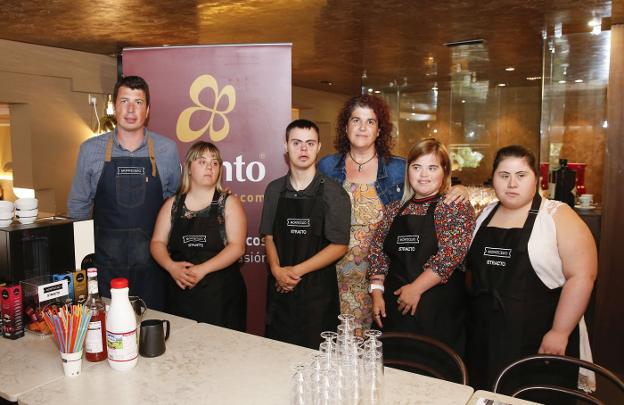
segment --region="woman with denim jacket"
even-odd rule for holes
[[[363,95],[354,97],[347,101],[339,113],[335,146],[338,152],[321,159],[318,167],[320,172],[338,181],[349,194],[352,206],[351,217],[351,233],[348,253],[336,264],[340,298],[341,312],[355,316],[356,332],[362,333],[371,327],[372,319],[372,302],[369,289],[368,268],[367,256],[372,236],[383,216],[385,206],[394,201],[400,200],[403,194],[405,167],[405,159],[391,155],[393,125],[391,121],[389,108],[382,98],[372,95]],[[467,198],[465,188],[454,188],[444,202]]]

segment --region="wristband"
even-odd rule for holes
[[[383,293],[385,290],[384,286],[380,284],[369,284],[368,290],[369,294],[373,292],[375,290],[379,290]]]

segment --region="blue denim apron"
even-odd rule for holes
[[[98,279],[99,289],[102,295],[110,297],[110,280],[117,277],[123,277],[129,280],[130,295],[139,295],[151,309],[164,310],[165,292],[165,273],[151,257],[149,246],[156,218],[163,201],[162,186],[156,165],[153,142],[150,136],[146,137],[150,157],[112,157],[113,136],[117,133],[110,135],[107,145],[103,169],[98,184],[94,201],[95,249],[95,264],[98,269]]]

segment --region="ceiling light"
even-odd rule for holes
[[[467,100],[463,99],[462,98],[461,103],[466,103],[466,101]]]
[[[562,23],[556,23],[554,27],[554,34],[555,38],[561,38],[562,36]]]
[[[375,90],[373,88],[369,88],[368,91],[370,93],[371,93]]]
[[[379,94],[382,92],[379,90],[375,90],[374,92],[375,94]]]
[[[588,26],[592,27],[591,35],[597,35],[601,33],[601,19],[599,18],[591,18],[593,19],[588,22]]]
[[[566,82],[566,80],[559,80],[558,83],[561,84],[565,84]]]
[[[526,77],[526,80],[533,81],[537,80],[541,80],[541,76],[529,76],[531,77]]]
[[[497,86],[500,87],[506,87],[506,83],[498,83]]]
[[[606,120],[604,120],[602,126],[602,127],[606,129],[607,127],[608,129],[608,121]]]
[[[433,129],[433,133],[437,133],[439,131],[437,129]]]
[[[505,70],[510,72],[515,70],[515,68],[511,66],[510,67],[506,67]]]
[[[584,81],[581,79],[577,79],[573,81],[576,83],[581,83]]]

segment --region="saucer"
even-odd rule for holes
[[[592,204],[588,206],[581,206],[580,204],[576,204],[574,207],[577,209],[584,210],[591,210],[596,208],[596,205],[594,204]]]

